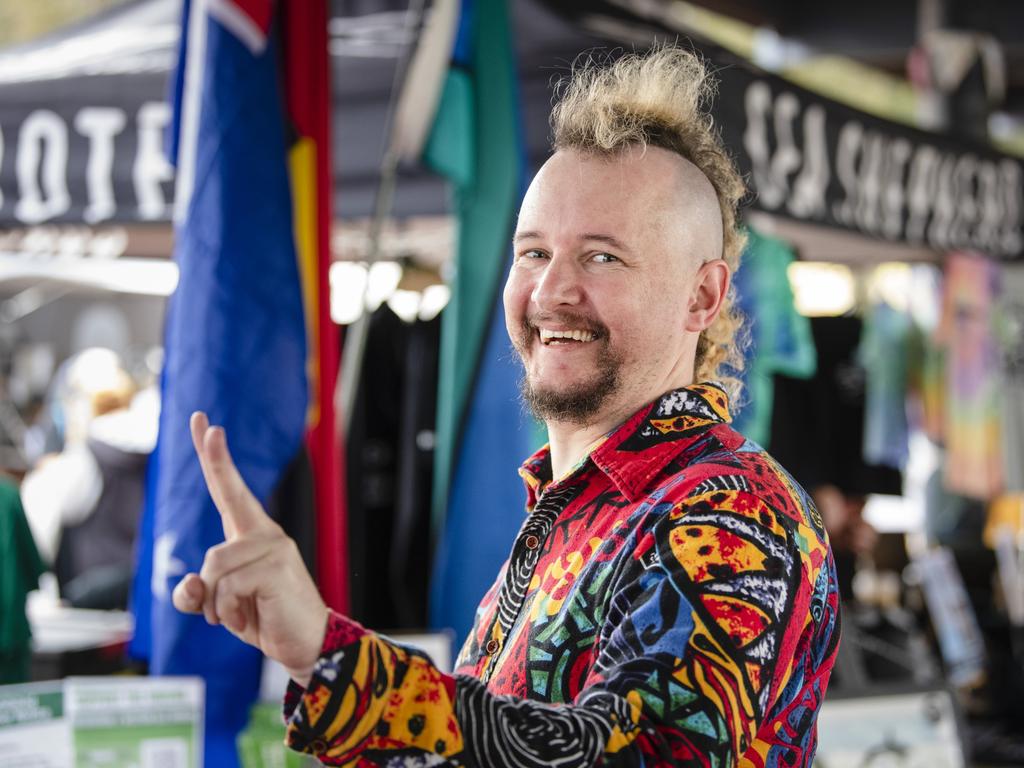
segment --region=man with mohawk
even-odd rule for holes
[[[552,114],[553,153],[533,180],[520,209],[504,303],[508,332],[523,364],[522,397],[547,426],[550,442],[522,465],[528,512],[507,562],[480,607],[453,676],[440,673],[427,658],[325,608],[294,547],[249,493],[230,460],[223,431],[196,413],[191,429],[211,492],[223,516],[227,541],[208,551],[202,570],[183,579],[173,595],[179,609],[204,614],[286,666],[293,680],[285,702],[288,744],[331,764],[515,766],[811,766],[816,744],[816,722],[839,640],[838,594],[826,533],[809,497],[772,458],[729,426],[729,401],[741,363],[730,283],[745,242],[735,217],[744,186],[703,109],[711,87],[704,65],[689,52],[661,46],[644,55],[626,55],[610,66],[586,65],[572,73]]]

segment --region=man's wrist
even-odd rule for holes
[[[315,644],[311,641],[310,648],[311,654],[309,663],[296,667],[285,666],[287,672],[292,680],[303,688],[308,688],[317,662],[324,650],[330,614],[331,613],[327,606],[322,604],[319,623],[319,629],[310,636],[315,639]]]

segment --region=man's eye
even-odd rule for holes
[[[521,258],[528,259],[541,259],[546,258],[546,254],[542,251],[537,249],[533,249],[525,251],[521,254]]]
[[[616,257],[607,253],[602,252],[596,254],[592,257],[595,262],[602,263],[612,263],[620,260]]]

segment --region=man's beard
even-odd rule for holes
[[[619,389],[622,358],[608,347],[606,329],[593,327],[591,323],[583,324],[566,323],[574,327],[590,329],[598,336],[595,340],[585,343],[602,345],[597,361],[596,371],[589,380],[571,386],[564,390],[534,386],[525,370],[526,362],[525,351],[537,336],[537,327],[525,320],[516,346],[524,368],[524,373],[520,381],[521,398],[538,420],[553,421],[586,425],[591,423],[604,405]]]

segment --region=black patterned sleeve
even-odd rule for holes
[[[428,765],[499,766],[520,768],[556,765],[570,768],[609,764],[686,765],[673,752],[661,729],[644,714],[645,706],[636,694],[619,695],[608,689],[632,685],[633,681],[617,678],[610,685],[593,685],[572,705],[557,705],[491,694],[479,680],[466,676],[453,677],[440,673],[425,656],[394,643],[337,614],[332,614],[327,638],[309,687],[304,690],[293,684],[286,699],[287,743],[291,748],[314,754],[327,765]],[[653,667],[644,663],[643,668],[649,674]]]

